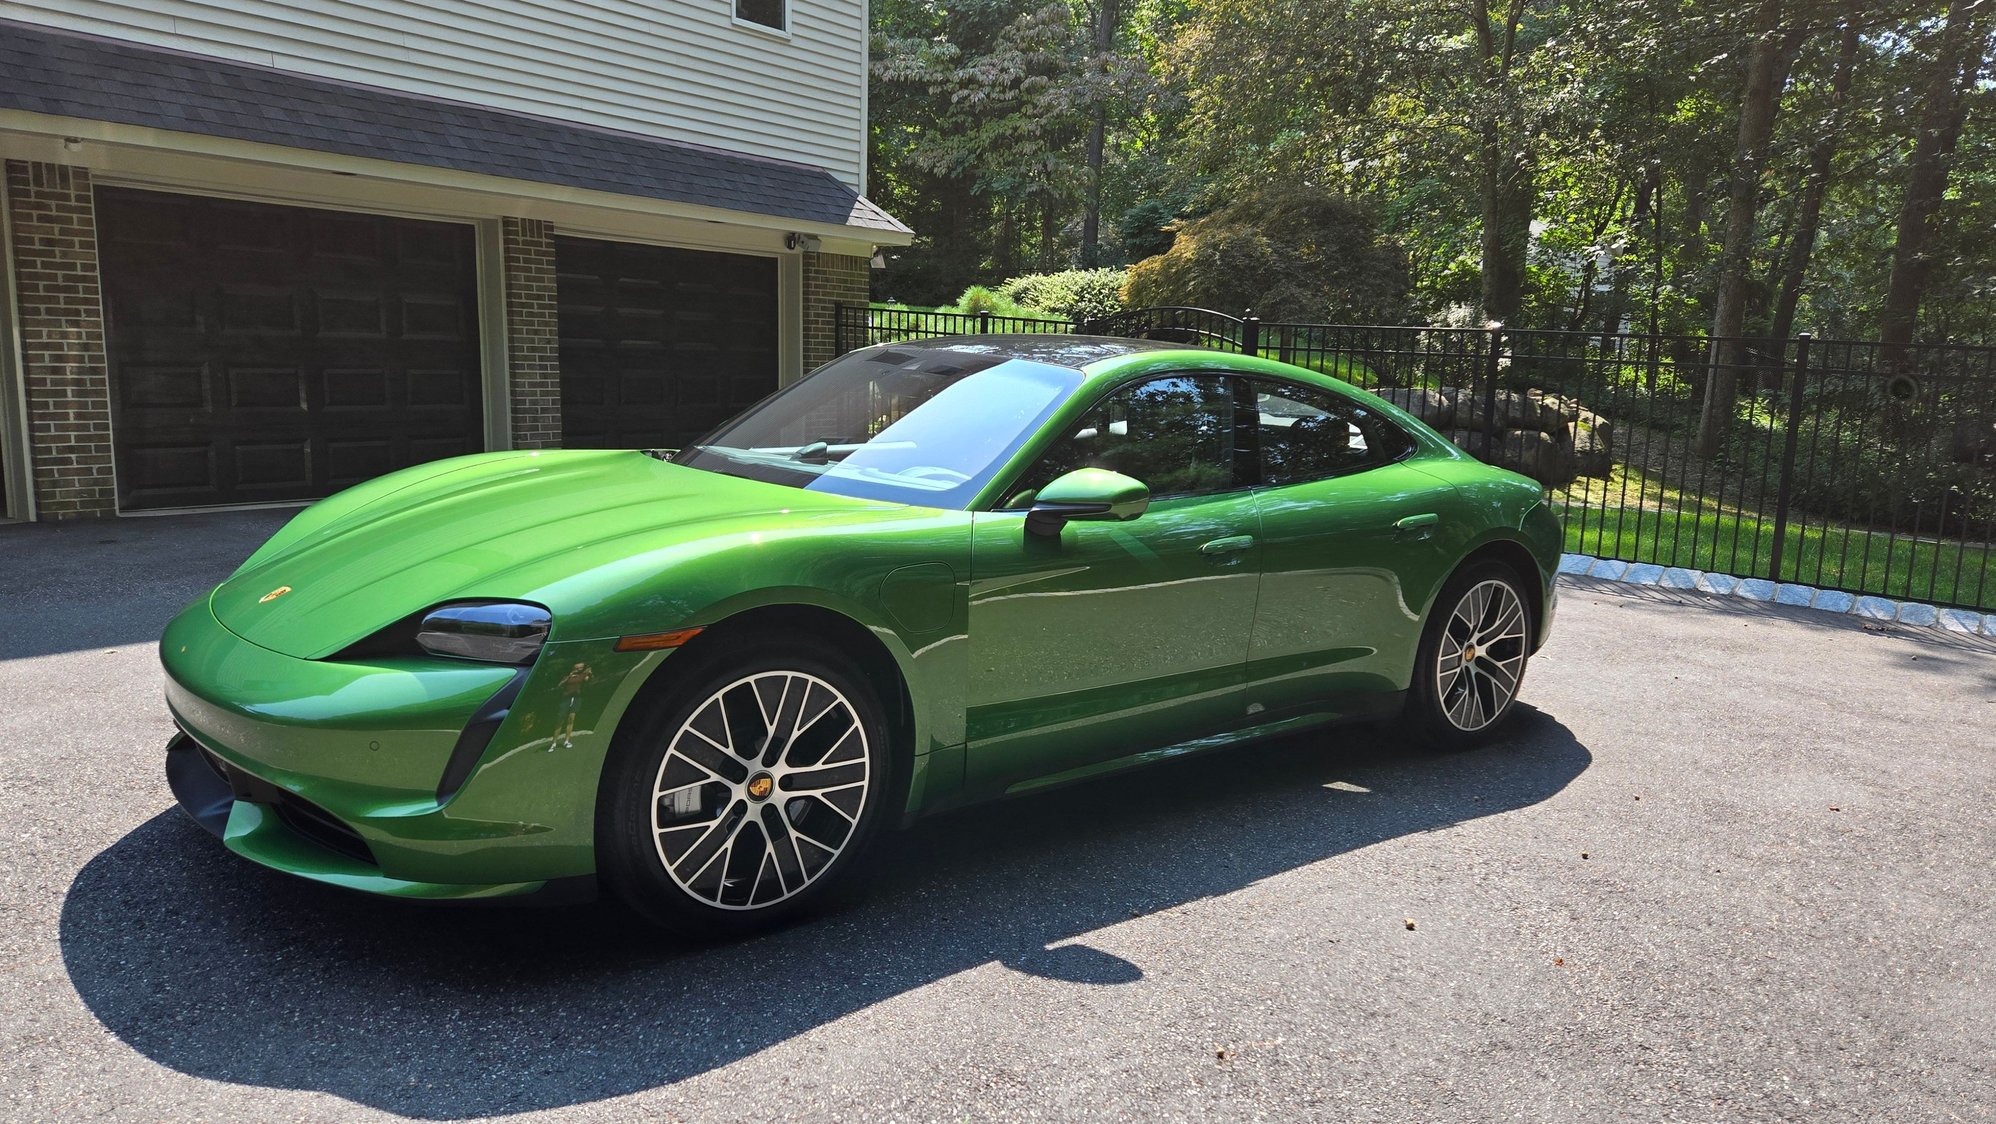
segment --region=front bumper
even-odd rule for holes
[[[533,667],[462,784],[451,790],[443,779],[466,728],[490,701],[513,686],[513,668],[433,659],[382,659],[360,662],[298,659],[251,644],[220,625],[204,599],[172,621],[161,642],[167,702],[182,735],[167,748],[167,777],[181,806],[230,850],[268,867],[350,889],[407,898],[466,899],[535,893],[593,877],[596,790],[611,733],[636,687],[662,653],[616,654],[607,641],[550,645]],[[579,663],[591,674],[570,674]]]
[[[221,840],[228,849],[260,864],[315,881],[385,896],[440,900],[459,900],[543,893],[551,884],[546,881],[485,885],[410,881],[384,875],[360,835],[324,810],[226,765],[185,734],[179,734],[167,745],[167,778],[178,804],[200,826]]]

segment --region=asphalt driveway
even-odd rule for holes
[[[1312,734],[933,821],[890,840],[872,892],[833,916],[737,946],[690,950],[663,944],[618,910],[427,909],[361,899],[265,873],[227,854],[169,806],[159,752],[169,733],[152,642],[170,615],[233,566],[283,514],[239,513],[0,532],[0,1119],[453,1119],[520,1114],[579,1120],[1907,1120],[1989,1120],[1996,1110],[1996,642],[1686,593],[1581,582],[1565,585],[1558,631],[1524,688],[1532,707],[1505,742],[1468,755],[1424,756],[1376,733]]]

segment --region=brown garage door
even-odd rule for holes
[[[96,194],[113,395],[113,431],[120,503],[125,510],[304,499],[322,496],[396,468],[482,449],[482,406],[473,230],[468,226],[105,187]]]
[[[600,448],[679,447],[776,389],[778,320],[775,259],[574,238],[556,238],[564,445]]]

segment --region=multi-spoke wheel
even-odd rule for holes
[[[637,722],[607,772],[599,863],[607,879],[639,911],[666,926],[702,935],[740,932],[790,915],[845,869],[871,833],[890,758],[878,703],[869,687],[833,653],[808,640],[779,644],[764,641],[747,650],[689,660],[682,688]]]
[[[1456,574],[1438,597],[1420,645],[1407,716],[1415,731],[1432,744],[1446,748],[1466,747],[1509,715],[1523,678],[1530,650],[1533,623],[1530,603],[1511,568],[1497,563],[1479,563]]]

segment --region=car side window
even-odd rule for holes
[[[1255,385],[1256,422],[1255,431],[1260,451],[1262,484],[1280,486],[1347,474],[1396,462],[1414,449],[1414,441],[1404,430],[1377,411],[1332,390],[1257,378]]]
[[[1157,498],[1224,492],[1253,482],[1238,470],[1235,380],[1224,376],[1179,375],[1155,379],[1117,390],[1098,403],[1023,476],[1001,506],[1009,508],[1028,507],[1039,490],[1066,473],[1084,467],[1109,469],[1144,483]]]

